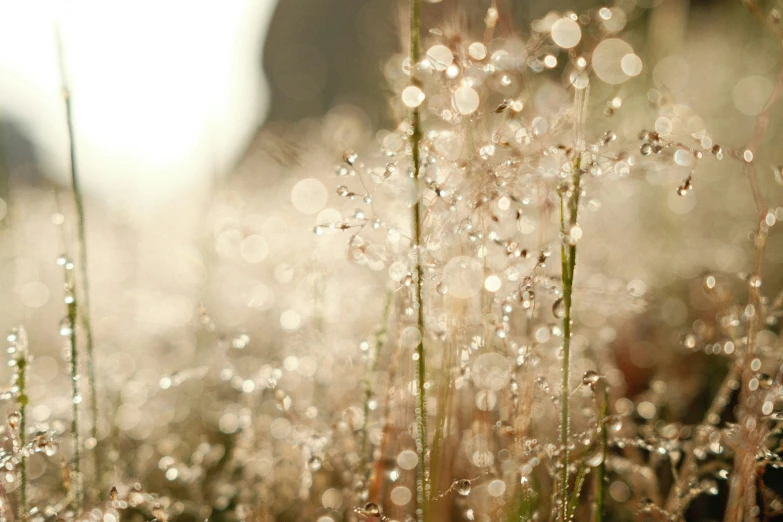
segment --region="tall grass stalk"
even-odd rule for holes
[[[94,361],[93,338],[90,315],[90,296],[87,257],[87,251],[84,204],[78,171],[71,96],[69,90],[65,68],[63,46],[58,27],[57,36],[57,49],[64,102],[69,145],[70,175],[76,212],[76,220],[78,241],[79,263],[81,286],[80,305],[75,312],[83,327],[89,388],[90,411],[92,419],[90,435],[97,446],[98,440],[97,430],[98,418],[98,409]],[[96,450],[95,459],[96,477],[99,481],[102,475],[102,459]],[[71,350],[76,350],[75,345]]]
[[[19,407],[19,441],[22,451],[20,463],[20,498],[18,519],[23,522],[27,519],[28,510],[27,495],[28,480],[27,471],[27,457],[24,450],[26,443],[26,407],[28,403],[28,397],[26,393],[26,381],[28,360],[27,355],[27,346],[26,335],[23,328],[20,328],[16,335],[17,350],[18,356],[16,360],[16,382],[18,389],[17,403]]]
[[[608,449],[608,429],[606,423],[608,414],[609,398],[608,384],[602,378],[603,388],[603,396],[601,400],[601,405],[599,410],[598,423],[600,427],[600,441],[601,461],[597,469],[596,486],[596,498],[594,522],[603,522],[604,518],[606,495],[606,464]]]
[[[66,258],[63,262],[65,277],[67,316],[66,317],[67,325],[61,325],[61,335],[68,337],[70,356],[71,397],[72,407],[72,421],[71,425],[73,449],[73,500],[77,508],[81,506],[82,502],[81,448],[81,444],[79,428],[79,406],[81,399],[79,392],[79,364],[77,344],[76,327],[78,304],[73,290],[74,284],[72,272],[73,268],[71,261]]]
[[[560,224],[563,237],[561,244],[561,258],[563,293],[563,355],[561,373],[560,424],[561,464],[559,491],[559,498],[561,510],[561,521],[567,522],[569,516],[568,495],[569,477],[569,453],[570,422],[569,407],[570,389],[569,385],[570,373],[571,309],[572,305],[573,285],[577,251],[575,242],[569,241],[570,230],[577,225],[578,211],[581,187],[581,156],[583,148],[583,138],[584,112],[586,108],[587,89],[577,89],[575,93],[575,136],[576,148],[570,187],[560,191]],[[566,217],[566,206],[569,213]]]
[[[421,166],[420,145],[422,135],[420,109],[416,107],[412,109],[411,122],[412,131],[410,136],[411,158],[412,164],[415,202],[412,207],[412,234],[416,260],[415,304],[417,308],[417,325],[420,331],[421,339],[416,348],[417,362],[416,368],[418,401],[415,413],[417,428],[416,442],[418,459],[417,474],[417,522],[427,522],[429,518],[429,464],[426,398],[426,356],[424,342],[426,337],[424,315],[422,255],[422,230],[419,175]],[[410,0],[410,46],[411,84],[418,87],[419,82],[414,75],[415,64],[420,60],[420,34],[421,0]]]

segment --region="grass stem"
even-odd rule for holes
[[[412,209],[413,229],[412,233],[416,259],[415,305],[417,306],[417,325],[421,334],[421,340],[416,348],[417,362],[416,368],[417,380],[417,404],[415,413],[417,428],[416,444],[419,463],[417,469],[417,522],[425,522],[429,520],[429,502],[430,498],[428,438],[427,431],[426,388],[426,356],[424,347],[425,331],[423,291],[421,212],[419,178],[421,164],[420,151],[420,144],[422,136],[420,111],[418,107],[412,110],[411,120],[412,132],[410,136],[411,155],[416,199]],[[410,44],[411,84],[417,87],[419,82],[414,75],[415,64],[420,60],[420,36],[421,0],[410,0]]]
[[[97,446],[98,442],[97,426],[98,422],[98,409],[94,359],[94,345],[90,314],[90,296],[87,257],[87,247],[85,227],[85,216],[83,195],[79,178],[75,139],[72,102],[65,69],[63,45],[58,28],[56,41],[60,75],[64,101],[68,137],[71,181],[76,212],[76,220],[78,243],[80,278],[82,291],[80,297],[80,305],[75,312],[81,322],[84,335],[89,391],[90,411],[92,419],[90,435]],[[101,480],[103,460],[96,450],[95,457],[96,480]],[[77,326],[74,321],[73,327]],[[76,350],[75,345],[72,350]]]
[[[600,428],[600,439],[602,458],[597,470],[596,485],[596,500],[594,522],[604,522],[606,490],[606,464],[608,445],[608,433],[606,424],[606,420],[608,415],[609,395],[608,385],[603,379],[603,395],[600,408],[598,421]]]
[[[73,290],[74,284],[72,272],[73,267],[71,261],[66,259],[64,263],[66,294],[67,315],[66,317],[67,325],[61,325],[61,334],[67,337],[70,351],[70,364],[72,415],[72,421],[71,425],[73,448],[73,478],[72,482],[73,492],[73,501],[78,509],[82,503],[81,449],[79,426],[79,406],[81,399],[79,392],[79,365],[77,344],[76,327],[78,304]]]
[[[26,408],[28,401],[28,397],[26,393],[26,378],[28,361],[26,335],[21,327],[17,334],[17,350],[18,356],[16,360],[16,382],[18,389],[18,396],[17,401],[19,408],[20,419],[19,428],[19,441],[22,452],[20,463],[20,499],[18,519],[22,522],[27,520],[28,509],[27,498],[27,488],[28,484],[27,469],[27,457],[24,452],[26,441]]]
[[[587,89],[577,89],[575,96],[575,156],[572,175],[572,186],[560,193],[560,224],[563,237],[561,243],[561,259],[563,290],[563,354],[561,374],[560,424],[561,464],[559,491],[562,522],[567,522],[569,515],[568,501],[569,471],[569,452],[570,422],[569,408],[570,390],[569,384],[570,376],[571,313],[574,276],[577,250],[575,242],[570,241],[570,230],[577,225],[578,211],[581,188],[581,156],[584,145],[583,133],[586,105]],[[567,205],[568,217],[565,211]]]

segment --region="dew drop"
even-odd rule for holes
[[[696,347],[698,339],[695,333],[689,331],[683,338],[682,343],[686,348],[692,349]]]
[[[64,337],[70,337],[73,332],[73,324],[69,316],[65,316],[61,321],[59,327],[59,334]]]
[[[317,471],[321,469],[322,465],[322,461],[320,457],[316,456],[312,456],[308,462],[308,468],[312,471]]]
[[[407,86],[402,92],[402,100],[405,105],[411,108],[415,108],[419,106],[423,102],[425,98],[425,94],[419,87],[415,86]]]
[[[495,497],[499,497],[503,495],[506,490],[506,486],[505,482],[499,479],[497,479],[490,482],[487,486],[487,491],[491,496]]]
[[[479,103],[479,95],[472,87],[466,86],[461,86],[454,93],[453,100],[455,108],[463,115],[467,115],[471,114],[477,110]]]
[[[418,456],[415,451],[409,450],[402,450],[397,457],[397,463],[399,467],[405,470],[412,470],[417,466],[418,462]]]
[[[21,421],[21,415],[18,411],[13,411],[8,414],[7,418],[8,424],[12,429],[16,429],[20,425]]]
[[[462,480],[457,480],[453,483],[452,487],[456,490],[459,495],[465,497],[469,495],[471,491],[471,484],[470,480],[466,479],[460,479]]]
[[[577,22],[569,18],[561,18],[552,25],[551,31],[552,39],[556,45],[564,49],[570,49],[576,46],[581,39],[581,29]]]
[[[346,163],[351,166],[353,166],[357,160],[358,158],[358,154],[354,152],[349,150],[344,153],[343,158]]]
[[[605,424],[608,430],[616,432],[620,431],[623,423],[623,419],[621,415],[613,415],[606,418]]]
[[[470,44],[468,49],[469,55],[475,60],[482,60],[486,57],[487,53],[487,48],[483,43],[479,42],[474,42]]]
[[[693,155],[690,150],[680,149],[675,152],[674,157],[675,163],[681,166],[690,166],[693,162]]]
[[[436,289],[439,295],[446,295],[448,292],[448,286],[445,282],[441,282],[437,284]]]
[[[589,370],[584,373],[582,380],[582,383],[587,386],[592,386],[598,383],[602,378],[600,374],[593,370]]]
[[[546,393],[550,393],[551,391],[551,387],[549,383],[546,378],[542,377],[538,377],[537,379],[536,377],[535,383],[540,389]]]
[[[552,312],[555,317],[559,319],[563,318],[565,314],[565,307],[563,298],[559,298],[552,304]]]
[[[762,281],[761,277],[757,274],[749,274],[746,279],[747,284],[752,288],[760,288],[762,285]]]
[[[428,60],[437,71],[444,71],[453,63],[453,55],[451,51],[446,45],[438,44],[429,49],[426,54]]]
[[[379,505],[373,502],[369,502],[364,505],[362,509],[362,513],[367,516],[377,517],[381,515],[381,511]]]

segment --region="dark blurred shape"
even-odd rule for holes
[[[272,96],[268,121],[295,121],[302,118],[321,116],[332,106],[345,102],[361,107],[375,124],[385,117],[385,93],[378,90],[383,87],[382,62],[400,47],[397,31],[401,5],[397,0],[338,0],[327,2],[314,2],[310,0],[281,0],[273,16],[263,54],[265,72],[269,80]]]

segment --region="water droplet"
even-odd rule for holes
[[[487,491],[491,496],[496,497],[500,497],[505,493],[506,489],[506,485],[504,481],[499,479],[492,480],[487,486]]]
[[[364,515],[368,516],[377,517],[381,515],[381,511],[379,506],[373,502],[368,502],[363,506],[362,511]]]
[[[311,471],[317,471],[321,469],[322,465],[322,461],[320,457],[316,456],[313,456],[309,459],[308,466]]]
[[[695,348],[698,342],[698,339],[695,333],[690,332],[683,336],[682,343],[687,348],[691,349]]]
[[[592,386],[598,383],[603,377],[594,370],[589,370],[584,373],[582,380],[583,384],[587,386]]]
[[[73,332],[73,324],[69,316],[65,316],[61,321],[59,327],[59,334],[64,337],[70,337]]]
[[[683,196],[687,195],[690,190],[691,190],[692,186],[690,179],[686,179],[677,189],[677,193],[678,195]]]
[[[565,314],[565,307],[563,298],[559,298],[554,301],[552,308],[552,312],[555,317],[559,319],[563,318]]]
[[[441,282],[437,284],[436,289],[439,295],[446,295],[448,292],[448,286],[445,282]]]
[[[610,431],[618,432],[622,427],[623,421],[623,417],[620,415],[613,415],[606,418],[605,423],[606,428]]]
[[[11,428],[15,430],[20,425],[21,421],[21,415],[18,411],[13,411],[8,414],[7,418],[8,424]]]
[[[747,284],[752,288],[760,288],[762,285],[762,281],[761,277],[757,274],[749,274],[746,279]]]
[[[358,154],[354,152],[349,150],[344,153],[343,158],[346,163],[351,166],[353,166],[358,158]]]
[[[54,441],[49,441],[45,447],[44,451],[47,456],[53,456],[57,453],[59,448],[57,443]]]
[[[482,60],[486,57],[487,53],[487,48],[483,43],[479,42],[474,42],[470,44],[468,49],[469,55],[475,60]]]
[[[460,479],[462,480],[457,480],[453,483],[452,487],[456,490],[459,495],[465,497],[469,495],[471,491],[471,484],[470,480],[466,479]]]
[[[430,48],[426,53],[427,59],[432,65],[435,70],[440,71],[445,71],[453,62],[453,54],[449,48],[442,44],[438,44]]]
[[[402,450],[397,457],[397,463],[399,467],[405,470],[412,470],[417,466],[418,462],[418,456],[416,452],[411,450]]]
[[[569,230],[567,236],[567,240],[569,245],[576,245],[578,241],[583,237],[583,231],[580,226],[574,224]]]
[[[570,49],[576,46],[581,39],[581,29],[577,22],[576,22],[570,18],[561,18],[553,23],[551,30],[551,36],[555,44],[564,49]]]
[[[589,451],[586,457],[586,464],[591,467],[596,467],[603,463],[604,459],[603,451],[601,447],[597,445]]]
[[[493,293],[498,291],[502,285],[502,281],[497,275],[491,275],[486,278],[484,286],[486,290]]]
[[[343,197],[347,197],[349,193],[349,189],[344,185],[339,185],[341,186],[338,186],[336,191],[338,195]]]
[[[472,87],[466,86],[461,86],[454,93],[453,100],[455,108],[463,115],[469,115],[476,111],[479,105],[479,95]]]
[[[415,86],[407,86],[402,92],[402,100],[405,105],[411,108],[415,108],[419,106],[423,102],[425,98],[425,94],[419,87]]]
[[[551,391],[551,387],[549,383],[546,378],[542,377],[538,377],[537,379],[536,377],[535,383],[540,389],[546,393],[550,393]]]
[[[675,163],[682,166],[690,166],[693,162],[693,155],[690,150],[683,149],[679,149],[675,152],[674,157]]]

